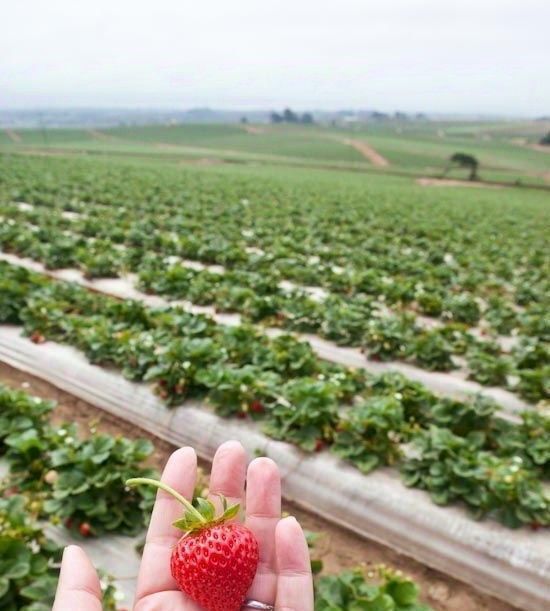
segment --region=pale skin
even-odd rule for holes
[[[245,450],[239,442],[229,441],[219,447],[213,461],[210,484],[210,499],[219,507],[221,494],[231,503],[243,503],[245,508],[245,524],[253,531],[259,544],[260,563],[247,598],[274,605],[277,611],[313,611],[313,588],[308,549],[302,529],[294,517],[281,518],[281,482],[279,470],[274,462],[267,458],[257,458],[248,465]],[[172,522],[182,515],[182,505],[164,491],[159,490],[149,526],[139,574],[134,611],[203,611],[200,607],[181,592],[171,575],[169,566],[172,549],[183,533],[172,526]],[[53,611],[101,611],[101,589],[95,569],[83,550],[76,545],[65,548]],[[170,457],[163,472],[162,480],[188,499],[192,498],[197,475],[197,459],[195,451],[188,446],[174,452]]]

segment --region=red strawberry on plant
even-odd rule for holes
[[[182,504],[185,513],[172,524],[184,533],[172,551],[171,560],[171,573],[182,591],[207,611],[240,611],[256,572],[259,556],[258,544],[253,533],[242,524],[228,521],[238,515],[239,504],[228,507],[226,501],[223,497],[223,515],[215,517],[215,507],[211,501],[201,498],[196,498],[196,508],[184,497],[162,482],[145,478],[134,478],[125,482],[129,486],[144,484],[152,485],[169,493]]]
[[[34,331],[30,336],[30,339],[33,343],[40,344],[44,343],[46,340],[44,336],[38,331]]]
[[[263,405],[261,401],[257,400],[253,400],[250,404],[250,410],[251,412],[260,414],[264,412],[265,410]]]
[[[82,522],[79,526],[79,532],[81,536],[85,537],[89,537],[91,534],[91,527],[89,523],[87,522]]]

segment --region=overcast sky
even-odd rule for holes
[[[273,108],[288,105],[301,109],[369,108],[367,109],[527,115],[550,114],[550,0],[234,0],[3,0],[0,4],[0,108],[17,108],[78,106],[159,107]]]

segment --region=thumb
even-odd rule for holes
[[[73,611],[77,609],[81,611],[102,611],[102,606],[101,600],[102,596],[99,579],[93,566],[86,554],[79,546],[70,545],[64,550],[56,596],[52,611]]]

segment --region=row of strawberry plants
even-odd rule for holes
[[[92,429],[86,438],[79,437],[75,426],[70,424],[52,425],[49,420],[54,404],[23,392],[0,385],[0,457],[9,465],[9,472],[0,482],[0,608],[8,610],[43,611],[51,609],[57,585],[62,549],[44,533],[44,520],[63,525],[81,537],[110,532],[129,534],[138,533],[143,529],[152,507],[153,495],[147,491],[125,491],[124,484],[126,478],[133,474],[154,475],[153,471],[143,467],[142,463],[152,451],[152,446],[144,440],[131,441],[122,437],[98,434]],[[116,607],[116,593],[108,576],[103,576],[103,609],[114,611]]]
[[[52,540],[47,537],[42,526],[38,521],[38,516],[32,503],[24,495],[13,495],[6,498],[0,498],[0,608],[7,611],[51,611],[57,586],[62,549]],[[115,611],[117,607],[115,589],[108,577],[103,576],[102,582],[104,611]]]
[[[146,476],[155,475],[153,471],[144,467],[143,463],[152,453],[153,447],[150,442],[142,439],[134,441],[118,436],[99,434],[92,428],[87,436],[81,436],[75,424],[51,425],[49,419],[52,403],[0,385],[0,454],[9,465],[9,473],[0,485],[6,495],[24,493],[32,499],[33,510],[39,515],[61,523],[84,536],[106,532],[134,534],[142,529],[152,506],[153,494],[148,490],[125,491],[124,481],[137,473]]]
[[[72,285],[47,281],[41,277],[4,265],[5,278],[12,274],[15,282],[4,284],[1,294],[6,298],[0,310],[8,315],[7,321],[22,323],[34,342],[50,339],[78,346],[94,363],[116,365],[131,379],[152,381],[158,394],[171,404],[193,395],[207,399],[221,415],[258,418],[267,433],[311,451],[327,446],[366,472],[379,465],[398,463],[405,470],[407,483],[428,489],[436,502],[443,502],[430,477],[411,478],[411,468],[421,471],[425,463],[439,464],[441,458],[422,445],[426,436],[440,430],[464,439],[474,471],[462,475],[484,498],[478,505],[468,488],[458,486],[458,492],[446,500],[463,500],[481,514],[496,514],[512,527],[524,523],[548,525],[550,509],[540,481],[547,475],[550,458],[549,419],[534,411],[525,413],[523,426],[514,426],[494,416],[496,405],[478,397],[466,403],[434,396],[421,385],[395,375],[372,377],[316,360],[309,346],[285,335],[270,341],[249,327],[222,328],[203,316],[195,316],[175,308],[149,309],[137,302],[123,302],[90,293]],[[502,479],[507,481],[509,468],[516,472],[520,461],[519,476],[512,481],[513,494],[499,486]],[[424,462],[420,464],[402,448],[404,443],[413,440]],[[513,516],[501,514],[503,506],[508,506]],[[487,457],[495,460],[494,469],[487,466]]]
[[[447,315],[446,297],[461,292],[469,304],[452,315],[472,323],[480,317],[479,306],[473,297],[495,298],[489,319],[504,332],[513,323],[514,311],[510,298],[521,305],[534,306],[533,315],[542,316],[546,291],[544,250],[537,242],[539,225],[509,204],[509,214],[504,214],[504,202],[495,218],[483,210],[466,212],[449,204],[409,207],[400,201],[374,201],[363,184],[360,190],[316,189],[309,183],[287,190],[282,183],[235,177],[170,172],[169,168],[139,172],[124,166],[105,168],[98,164],[75,162],[56,174],[49,163],[47,180],[40,160],[26,161],[25,171],[15,166],[9,176],[0,177],[6,197],[87,213],[81,225],[85,234],[120,242],[127,236],[151,250],[159,243],[181,256],[264,271],[269,269],[303,284],[319,284],[346,294],[370,291],[392,303],[414,301],[419,310],[429,315]],[[508,227],[511,219],[531,233],[531,249],[526,257],[522,244]],[[503,229],[498,238],[507,247],[497,248],[483,234],[493,235],[497,225]],[[266,255],[246,252],[249,247],[259,247]]]
[[[451,324],[432,330],[423,330],[415,325],[414,318],[409,315],[382,316],[371,299],[366,297],[344,298],[334,295],[320,303],[301,291],[284,292],[271,278],[248,272],[229,272],[225,274],[190,269],[178,264],[168,264],[154,256],[146,256],[137,262],[132,249],[106,255],[105,244],[94,242],[90,248],[83,238],[65,236],[46,231],[22,231],[18,225],[8,223],[0,232],[0,245],[7,251],[41,260],[51,267],[75,265],[90,273],[89,261],[93,258],[92,269],[100,274],[108,275],[108,261],[116,261],[117,269],[112,273],[121,273],[126,266],[139,272],[139,283],[143,290],[175,298],[185,298],[202,305],[213,305],[221,311],[237,311],[251,321],[296,331],[314,333],[343,345],[361,345],[371,358],[383,360],[408,360],[426,369],[445,372],[457,366],[452,355],[465,355],[473,379],[487,385],[508,386],[532,402],[549,397],[550,390],[547,386],[550,353],[546,343],[540,340],[525,338],[514,350],[512,356],[503,355],[500,346],[493,341],[479,341],[460,324]],[[59,261],[59,251],[67,255]]]
[[[365,570],[360,568],[335,575],[323,575],[315,583],[315,611],[430,611],[431,607],[420,602],[419,597],[420,591],[418,585],[400,572],[383,566],[370,569],[365,577]]]

